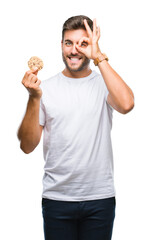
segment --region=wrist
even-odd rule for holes
[[[105,60],[108,61],[109,60],[107,56],[106,55],[106,54],[100,52],[96,55],[98,56],[95,58],[93,62],[95,65],[96,66],[98,66],[98,64]]]
[[[100,52],[98,52],[93,60],[95,60],[97,58],[102,58],[103,60],[104,56],[103,54],[100,50]]]
[[[39,102],[41,98],[41,96],[39,96],[29,95],[29,101],[34,102]]]
[[[32,89],[28,89],[29,94],[29,98],[35,100],[40,100],[40,99],[42,95],[42,91],[40,88],[36,90]]]

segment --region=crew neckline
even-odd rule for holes
[[[61,72],[59,73],[60,77],[66,81],[71,82],[77,83],[81,82],[79,83],[87,81],[90,79],[96,74],[94,70],[92,70],[92,71],[88,76],[80,78],[71,78],[66,76]]]

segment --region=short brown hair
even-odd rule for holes
[[[82,15],[77,15],[79,16],[75,16],[68,18],[70,19],[67,19],[63,25],[62,34],[62,39],[63,41],[65,31],[68,30],[73,30],[82,29],[86,30],[84,23],[84,19],[86,19],[92,31],[93,31],[93,22],[89,17]]]

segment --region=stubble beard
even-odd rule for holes
[[[69,66],[63,53],[62,51],[62,55],[63,61],[66,67],[69,71],[78,72],[83,70],[88,67],[90,63],[90,59],[86,57],[85,58],[85,59],[81,64],[79,67],[74,69],[75,68],[69,67]],[[74,58],[76,55],[73,55]]]

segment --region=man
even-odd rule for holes
[[[98,43],[100,36],[100,29],[96,24],[96,20],[92,20],[85,16],[76,16],[68,19],[63,25],[62,38],[62,54],[65,67],[63,71],[47,80],[43,81],[41,85],[37,75],[37,69],[26,72],[22,82],[29,92],[29,99],[25,115],[18,132],[18,136],[21,148],[25,153],[29,153],[33,151],[40,141],[42,131],[44,128],[44,157],[45,161],[43,183],[42,205],[44,224],[44,234],[46,240],[62,240],[66,239],[73,240],[110,240],[112,235],[112,231],[115,214],[115,195],[113,175],[113,158],[110,134],[112,123],[112,113],[114,109],[123,114],[128,113],[134,106],[134,96],[132,91],[116,72],[110,66],[107,58],[101,51]],[[90,58],[100,70],[100,74],[90,69]]]

